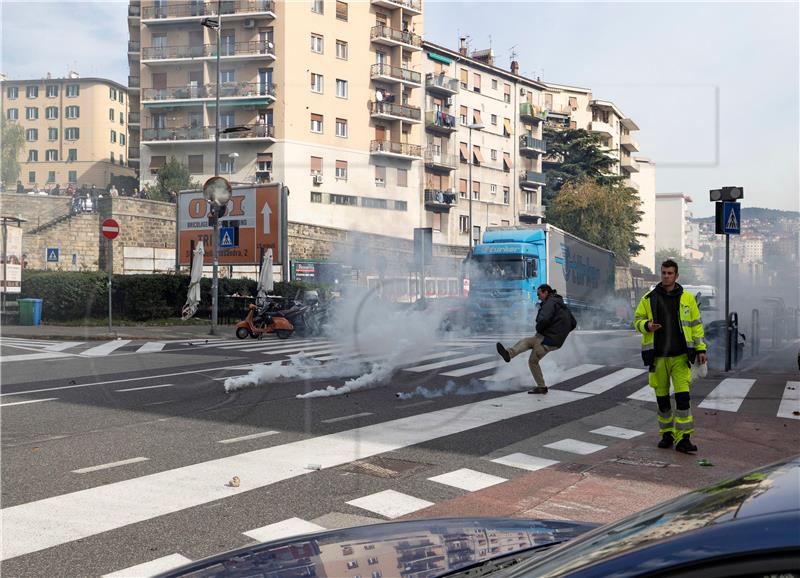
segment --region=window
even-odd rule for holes
[[[473,240],[478,241],[480,240],[481,227],[477,225],[476,225],[471,229],[473,229],[472,236]]]
[[[503,133],[504,137],[509,137],[511,134],[511,120],[507,118],[504,118]]]
[[[38,151],[36,150],[29,150],[28,153],[28,158],[27,162],[37,162],[38,160]]]
[[[68,152],[68,156],[67,161],[68,161],[72,162],[77,161],[77,149],[69,149]]]
[[[231,69],[224,69],[220,71],[220,79],[221,83],[228,83],[235,82],[235,70]]]
[[[36,172],[34,171],[29,171],[28,176],[28,182],[31,183],[35,183],[36,181]]]
[[[71,183],[76,183],[77,181],[77,171],[73,170],[69,170],[71,171],[68,171],[68,182]]]
[[[493,90],[497,90],[498,86],[498,83],[496,79],[492,79],[491,82],[491,87]]]
[[[506,83],[504,83],[504,100],[507,104],[511,102],[511,85]]]
[[[118,100],[120,103],[124,103],[124,93],[121,89],[118,94]]]
[[[18,120],[19,115],[18,112],[19,112],[17,108],[11,108],[7,110],[7,119],[10,120]]]
[[[467,198],[467,179],[459,179],[459,189],[460,197],[463,198]]]
[[[323,168],[323,161],[322,157],[310,156],[310,175],[322,174]]]
[[[112,129],[110,132],[110,142],[112,143],[116,143],[117,141],[117,135],[116,131]]]
[[[348,21],[348,6],[347,2],[344,2],[340,0],[337,0],[336,5],[336,18],[339,20]]]
[[[58,129],[56,128],[48,128],[48,140],[53,141],[58,139]]]
[[[336,42],[336,58],[346,60],[348,59],[348,44],[346,41],[338,40]]]
[[[407,187],[408,171],[407,169],[399,168],[397,170],[397,187]]]
[[[273,160],[272,153],[257,153],[257,172],[267,172],[271,173],[272,169],[272,162]]]
[[[491,160],[496,161],[497,159],[497,150],[492,148],[490,152]]]
[[[18,92],[18,87],[14,86],[7,88],[7,97],[10,99],[17,99],[19,91]]]
[[[479,145],[473,145],[473,165],[479,166],[483,164],[484,160]]]
[[[109,96],[111,100],[117,100],[117,90],[113,87],[109,87]]]
[[[26,141],[31,142],[37,141],[38,139],[38,130],[34,128],[31,128],[26,130]]]
[[[469,217],[465,215],[459,215],[459,231],[462,233],[469,233]]]
[[[46,88],[46,97],[51,98],[56,98],[58,95],[59,89],[58,85],[47,85]]]
[[[56,171],[48,171],[48,175],[47,182],[50,183],[54,183],[56,179]]]
[[[65,129],[65,139],[68,140],[78,140],[79,138],[79,128],[75,127],[73,127]]]
[[[34,120],[38,119],[38,108],[36,107],[26,107],[26,119],[29,120]]]
[[[482,124],[481,111],[477,109],[473,109],[473,113],[472,122],[476,124]]]
[[[348,83],[346,80],[338,79],[336,81],[336,96],[340,98],[348,98]]]
[[[348,137],[348,129],[347,120],[338,118],[336,120],[336,136],[344,138]]]
[[[46,149],[45,159],[46,161],[53,162],[58,161],[58,151],[54,149],[48,149],[47,151]]]
[[[166,156],[160,155],[155,155],[150,157],[150,166],[149,166],[151,174],[157,174],[160,169],[166,164]]]
[[[510,200],[510,191],[509,187],[505,186],[503,188],[503,203],[505,204],[509,204]]]
[[[113,122],[115,119],[115,112],[113,108],[110,108],[109,111],[109,120]]]
[[[407,211],[407,202],[405,201],[395,201],[394,204],[394,210],[401,211]]]
[[[75,119],[79,118],[80,114],[80,107],[75,105],[65,107],[65,117],[68,119]]]
[[[468,108],[464,105],[460,106],[460,110],[459,117],[461,125],[466,126],[468,123],[467,114],[468,116]]]
[[[202,174],[203,172],[204,158],[202,154],[198,155],[188,155],[188,169],[191,174]]]
[[[323,0],[312,0],[312,6],[311,11],[320,14],[324,14],[324,4]]]
[[[497,189],[497,185],[495,184],[490,184],[490,194],[492,195],[496,195]]]
[[[311,73],[311,92],[322,93],[323,91],[323,75],[317,74],[315,73]]]
[[[379,187],[385,187],[386,173],[386,166],[379,166],[375,165],[375,185]]]
[[[441,225],[442,221],[441,217],[441,213],[433,213],[432,216],[432,229],[435,231],[441,231]]]
[[[30,86],[26,87],[26,94],[27,98],[36,98],[38,97],[39,87],[37,86]]]
[[[316,133],[323,133],[323,115],[315,114],[312,113],[310,119],[311,117],[311,126],[310,131]]]
[[[322,193],[313,191],[311,193],[311,199],[310,199],[312,203],[322,203]]]
[[[460,82],[461,88],[467,89],[468,87],[468,75],[469,73],[467,69],[462,68],[461,70],[460,68]]]
[[[472,199],[475,200],[480,200],[480,182],[478,181],[473,181],[472,184]]]
[[[124,146],[125,144],[126,146],[126,136],[124,133],[120,133],[119,136],[119,143]]]
[[[358,202],[358,197],[349,195],[329,194],[329,200],[330,204],[357,206]],[[352,567],[357,567],[357,562],[353,562],[356,564]]]
[[[497,115],[493,114],[491,114],[490,118],[492,126],[493,125],[497,125],[498,119]]]
[[[473,73],[473,91],[479,93],[480,93],[481,89],[481,75],[477,73]]]
[[[54,120],[58,118],[58,107],[52,106],[50,107],[46,107],[45,111],[45,115],[46,119],[50,120]]]
[[[112,164],[115,162],[115,156],[113,151],[111,151],[109,157]]]
[[[227,173],[229,174],[233,172],[233,159],[227,155],[219,155],[219,173]]]
[[[311,51],[320,54],[324,53],[324,49],[323,38],[321,35],[311,33]]]
[[[335,168],[335,178],[338,180],[347,180],[347,175],[348,165],[347,161],[337,160]]]
[[[79,95],[80,89],[80,85],[76,84],[66,85],[66,96],[69,97],[78,97]]]
[[[361,206],[367,208],[388,209],[388,203],[386,199],[379,199],[364,197],[362,197],[361,202]]]
[[[125,124],[124,117],[124,113],[122,112],[119,113],[119,117],[120,125],[124,125]]]

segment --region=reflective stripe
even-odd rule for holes
[[[654,343],[649,343],[647,344],[642,344],[642,351],[646,351],[653,350],[654,348]]]
[[[675,412],[676,420],[684,420],[688,419],[691,420],[692,416],[691,409],[681,410],[676,408]]]
[[[690,433],[694,432],[694,425],[692,420],[686,421],[680,421],[676,420],[674,427],[676,431],[678,431],[686,433]]]
[[[646,316],[635,315],[635,320],[637,321],[642,320],[646,320],[649,318]]]
[[[660,427],[659,432],[659,434],[663,434],[669,432],[673,433],[674,436],[675,432],[675,428],[670,425],[669,427]]]
[[[699,325],[702,325],[702,319],[698,318],[689,322],[689,326],[692,327]]]
[[[703,338],[702,337],[700,338],[695,338],[693,342],[695,346],[696,349],[697,347],[698,346],[705,345],[705,342]]]

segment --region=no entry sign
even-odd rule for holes
[[[113,239],[118,236],[120,231],[118,222],[113,219],[109,218],[104,220],[101,225],[101,231],[104,237],[109,239]]]

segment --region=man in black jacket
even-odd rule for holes
[[[524,351],[531,350],[528,364],[537,387],[527,392],[533,394],[546,394],[548,390],[539,363],[546,354],[560,348],[576,325],[575,319],[559,294],[547,284],[538,286],[537,295],[541,302],[536,319],[536,336],[523,339],[507,350],[499,341],[496,345],[499,355],[507,362]]]

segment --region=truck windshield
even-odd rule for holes
[[[515,280],[524,279],[530,276],[535,276],[536,269],[535,260],[523,260],[520,256],[494,255],[479,255],[473,257],[472,275],[471,276],[473,280],[487,279],[498,280]]]

